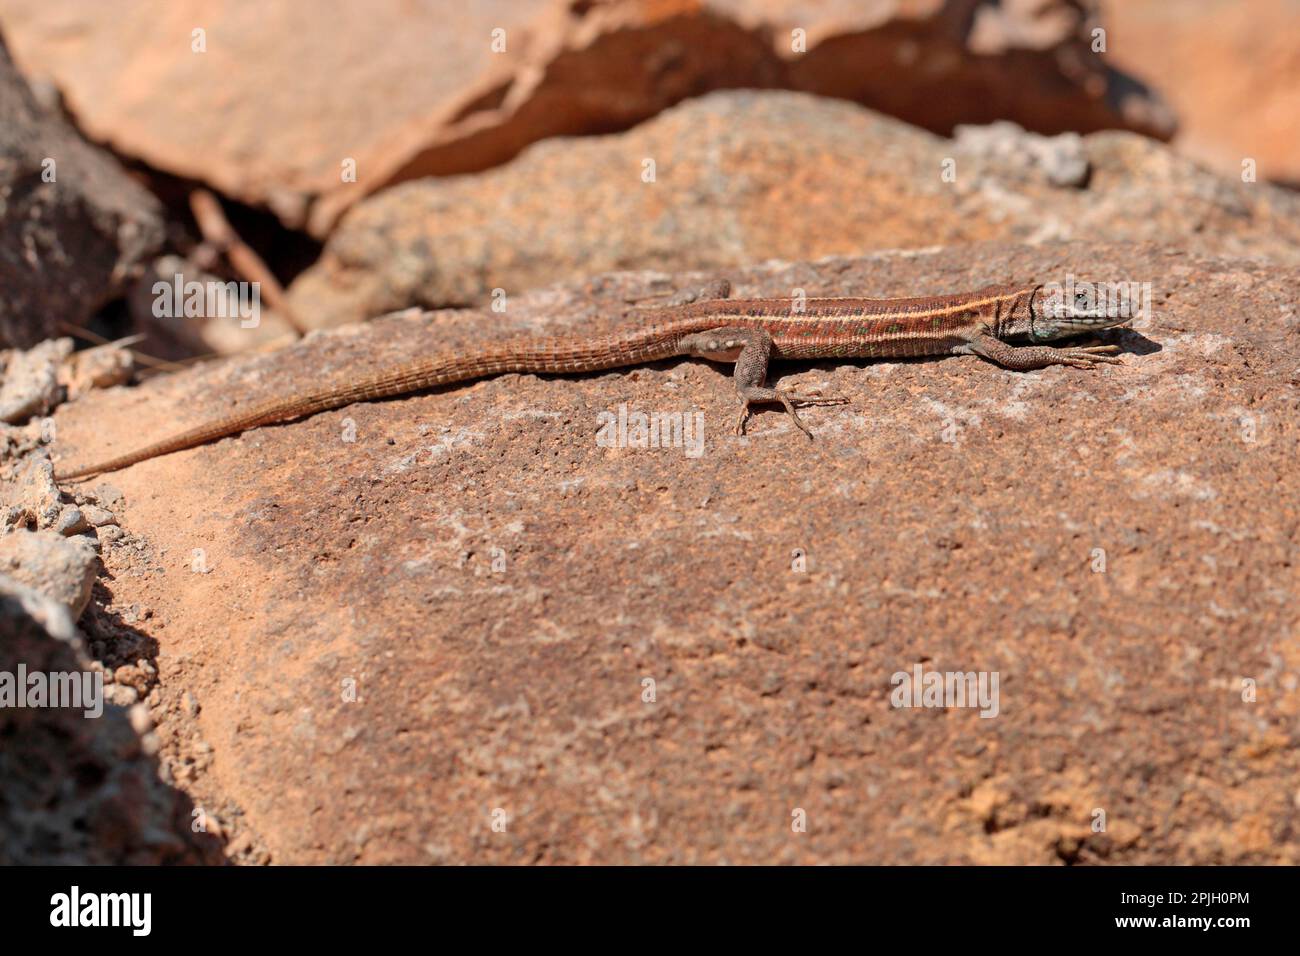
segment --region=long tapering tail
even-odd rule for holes
[[[112,458],[86,466],[56,471],[56,480],[70,480],[116,470],[152,458],[193,447],[260,426],[291,421],[358,402],[388,398],[432,388],[513,372],[526,373],[574,374],[638,364],[675,355],[680,330],[646,327],[630,332],[585,340],[533,339],[499,345],[468,354],[445,354],[373,375],[348,384],[328,386],[294,396],[274,398]]]

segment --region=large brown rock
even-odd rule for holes
[[[124,288],[126,281],[161,243],[163,236],[161,207],[152,195],[131,180],[111,156],[83,141],[65,121],[39,107],[0,39],[0,346],[28,346],[59,332],[60,321],[78,324]]]
[[[1300,57],[1296,56],[1300,10],[1292,0],[1251,0],[1245,3],[1216,0],[1107,0],[1104,7],[1113,61],[1120,68],[1156,85],[1181,117],[1176,147],[1230,175],[1241,177],[1244,160],[1254,160],[1257,177],[1300,184],[1300,160],[1295,145],[1300,142]]]
[[[687,97],[722,87],[784,87],[851,98],[935,130],[1005,117],[1044,132],[1121,127],[1165,137],[1174,131],[1172,117],[1157,96],[1113,71],[1090,47],[1095,3],[1072,0],[1020,0],[993,5],[921,0],[835,0],[792,13],[786,3],[739,0],[585,3],[537,0],[509,4],[455,3],[446,0],[231,4],[145,0],[124,6],[69,0],[0,0],[0,17],[28,71],[55,80],[89,134],[162,170],[209,183],[234,198],[273,207],[286,222],[325,234],[343,210],[365,194],[409,178],[474,171],[502,163],[528,144],[550,136],[624,129]],[[342,177],[348,163],[355,165],[355,182]]]
[[[713,270],[776,257],[789,260],[986,240],[1169,240],[1206,250],[1300,261],[1300,197],[1278,187],[1221,179],[1148,139],[1120,131],[1046,139],[1005,126],[960,131],[956,140],[944,139],[849,103],[787,92],[726,92],[689,101],[624,134],[540,143],[508,166],[478,175],[403,184],[355,207],[332,236],[319,262],[300,277],[291,290],[296,312],[318,326],[354,321],[413,304],[433,307],[482,301],[497,287],[509,294],[546,283],[612,269]],[[654,182],[642,180],[647,159],[654,161]]]
[[[992,246],[753,267],[735,273],[738,294],[909,294],[958,290],[994,280],[1083,277],[1151,282],[1154,314],[1122,336],[1123,365],[1014,374],[974,359],[781,366],[782,380],[849,397],[851,406],[807,409],[811,443],[778,410],[757,415],[746,439],[731,435],[735,396],[727,370],[687,359],[574,379],[520,376],[340,410],[146,462],[80,487],[114,505],[128,538],[103,549],[113,588],[87,612],[96,640],[127,607],[151,609],[135,627],[157,642],[161,754],[199,806],[228,806],[236,855],[290,862],[1300,863],[1294,831],[1300,656],[1297,613],[1298,269],[1261,260],[1203,257],[1170,247],[1077,243]],[[485,342],[511,331],[586,331],[663,284],[627,273],[513,297],[505,314],[463,312],[394,318],[312,337],[280,355],[241,359],[90,396],[57,412],[60,456],[94,458],[255,399],[353,375],[447,344]],[[999,713],[891,707],[893,676],[915,668],[1000,675]],[[704,414],[704,454],[598,445],[598,415],[630,410]]]

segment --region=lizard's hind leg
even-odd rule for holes
[[[729,298],[731,293],[731,281],[723,278],[711,280],[699,286],[671,292],[653,294],[636,299],[633,310],[656,309]]]
[[[780,402],[796,426],[811,439],[813,435],[796,412],[795,404],[845,404],[848,400],[837,397],[800,395],[764,385],[773,344],[770,334],[762,329],[746,327],[721,327],[688,336],[682,343],[683,353],[718,361],[734,361],[734,380],[740,400],[739,414],[734,430],[736,435],[744,435],[751,404],[758,402]]]

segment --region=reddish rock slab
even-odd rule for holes
[[[1275,186],[1221,178],[1144,137],[1118,131],[1047,139],[1005,125],[944,139],[846,102],[781,91],[718,93],[689,101],[624,134],[540,143],[503,168],[469,176],[406,183],[363,202],[340,223],[319,261],[290,288],[295,311],[317,327],[356,321],[413,304],[434,307],[485,301],[496,288],[511,296],[531,287],[614,269],[685,270],[727,268],[772,258],[790,260],[987,240],[1161,240],[1208,251],[1300,262],[1300,196]]]
[[[233,198],[274,208],[285,222],[324,236],[347,207],[366,194],[407,179],[480,170],[506,161],[530,143],[553,136],[624,129],[687,97],[724,87],[785,87],[854,99],[934,130],[1004,118],[1044,132],[1119,127],[1167,138],[1175,124],[1159,97],[1115,72],[1090,46],[1096,4],[1056,0],[979,5],[926,0],[839,0],[792,13],[786,4],[734,0],[570,3],[565,0],[460,4],[445,0],[232,4],[144,0],[124,6],[67,0],[0,0],[0,18],[29,74],[54,79],[87,133],[166,172],[207,182]]]
[[[1300,863],[1294,822],[1300,663],[1300,500],[1295,493],[1300,345],[1296,267],[1143,245],[1073,243],[964,249],[753,267],[736,276],[737,294],[921,294],[963,289],[1006,277],[1151,282],[1152,315],[1121,336],[1123,365],[1014,374],[973,358],[781,366],[783,381],[849,397],[851,406],[807,409],[811,443],[777,411],[757,415],[748,438],[730,434],[735,395],[726,369],[688,360],[577,378],[518,376],[336,411],[143,463],[79,487],[114,505],[125,536],[103,549],[107,575],[84,622],[100,645],[113,648],[127,608],[152,609],[132,627],[157,643],[161,753],[200,809],[221,805],[234,856],[286,862],[703,863]],[[584,331],[665,283],[627,273],[512,298],[505,313],[449,312],[384,320],[310,338],[283,353],[224,362],[129,388],[94,393],[57,411],[60,456],[93,458],[260,398],[399,361],[436,345],[482,342],[511,331]],[[629,411],[703,413],[703,452],[598,445],[600,414]],[[895,676],[918,668],[999,678],[996,717],[968,708],[894,707]],[[699,273],[673,277],[671,286],[697,286]]]

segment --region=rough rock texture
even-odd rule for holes
[[[487,169],[543,137],[629,127],[681,99],[720,87],[785,87],[854,99],[934,130],[1004,117],[1045,132],[1121,127],[1167,137],[1174,129],[1172,115],[1154,94],[1109,67],[1089,46],[1095,4],[1087,0],[1017,0],[998,3],[948,3],[941,0],[837,0],[792,10],[786,2],[744,0],[574,3],[564,0],[461,4],[445,0],[232,4],[144,0],[124,6],[69,0],[0,0],[0,18],[29,74],[53,77],[88,133],[165,171],[205,181],[237,199],[271,206],[292,226],[305,222],[322,235],[346,207],[368,193],[406,178]],[[795,50],[795,30],[806,31],[806,52]],[[356,161],[353,182],[341,175],[348,160]],[[493,50],[494,30],[503,30],[504,49]]]
[[[13,64],[0,37],[0,292],[0,345],[28,346],[56,333],[59,321],[81,323],[119,290],[132,271],[162,242],[161,208],[154,197],[130,179],[112,157],[83,141],[62,119],[41,110]],[[120,60],[120,50],[113,50],[113,60]]]
[[[140,864],[217,862],[221,859],[213,837],[191,832],[192,805],[183,793],[161,782],[145,705],[121,706],[107,702],[98,717],[86,717],[87,708],[2,706],[0,715],[0,864]],[[102,673],[102,667],[89,659],[64,606],[0,574],[0,674],[16,676],[22,663],[28,675]]]
[[[62,392],[59,380],[60,368],[72,353],[73,345],[71,338],[43,340],[28,350],[14,349],[0,353],[0,422],[11,424],[21,424],[52,409],[59,402]]]
[[[161,756],[201,806],[222,808],[232,857],[304,862],[1300,863],[1295,811],[1300,705],[1300,515],[1294,480],[1300,430],[1300,269],[1266,262],[1194,255],[1175,248],[1074,243],[956,249],[754,267],[735,273],[738,294],[917,294],[1015,278],[1151,282],[1153,315],[1117,338],[1128,350],[1123,366],[1011,373],[973,358],[782,367],[785,381],[848,397],[852,405],[804,412],[818,438],[810,443],[776,410],[757,415],[747,439],[730,434],[735,399],[727,370],[688,360],[573,379],[511,376],[443,392],[351,407],[140,464],[81,487],[115,510],[128,537],[104,547],[112,594],[98,592],[85,619],[94,641],[115,643],[127,614],[157,647]],[[478,342],[506,331],[587,329],[634,297],[663,289],[651,276],[625,274],[511,298],[507,313],[467,312],[392,319],[311,337],[295,348],[92,395],[57,412],[60,456],[96,457],[263,396],[404,359],[431,343]],[[999,713],[891,707],[892,676],[914,668],[999,674]],[[704,453],[598,446],[598,414],[630,410],[704,413]]]
[[[1259,178],[1287,181],[1300,186],[1300,160],[1295,145],[1300,142],[1300,58],[1297,54],[1296,32],[1300,27],[1300,8],[1294,0],[1251,0],[1242,3],[1219,0],[1108,0],[1103,6],[1113,60],[1119,67],[1153,83],[1167,97],[1181,119],[1177,147],[1233,176],[1241,176],[1243,158],[1255,159]]]
[[[40,447],[40,453],[19,459],[0,487],[0,502],[5,507],[4,520],[5,531],[11,528],[47,529],[56,526],[64,506],[61,492],[54,480],[52,466],[43,447],[33,443],[13,449],[13,454],[25,454]]]
[[[527,288],[603,270],[724,268],[774,257],[788,260],[993,239],[1037,242],[1052,239],[1139,240],[1186,236],[1190,248],[1300,261],[1300,196],[1276,187],[1221,179],[1146,138],[1118,131],[1045,140],[1001,124],[984,133],[963,129],[953,142],[847,103],[786,92],[730,92],[692,100],[623,135],[541,143],[507,166],[475,176],[403,184],[368,200],[349,213],[327,245],[323,257],[290,288],[295,311],[319,327],[359,320],[416,303],[432,307],[483,301],[495,287],[513,295]],[[654,161],[654,182],[642,181],[647,158]]]
[[[60,369],[60,379],[70,400],[74,399],[91,390],[124,384],[130,381],[135,369],[134,356],[130,351],[112,344],[106,344],[78,351],[69,356],[67,361]]]
[[[82,535],[65,536],[53,531],[18,531],[0,537],[0,574],[29,587],[66,608],[72,621],[79,618],[89,601],[98,566],[96,550],[90,539]]]

